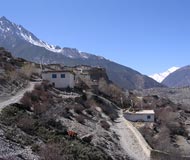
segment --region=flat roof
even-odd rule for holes
[[[125,112],[125,114],[135,114],[133,115],[138,114],[155,114],[154,110],[140,110],[142,111],[132,112]]]
[[[72,74],[76,74],[72,71],[70,70],[45,70],[47,71],[42,71],[42,73],[67,73],[65,72],[69,73],[68,72]]]
[[[155,114],[154,110],[140,110],[142,111],[134,112],[137,114]]]

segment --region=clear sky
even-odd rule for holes
[[[189,64],[190,56],[190,0],[16,0],[5,0],[0,2],[0,16],[4,16],[16,23],[21,25],[33,33],[39,38],[51,44],[58,45],[62,47],[71,47],[76,48],[79,50],[103,56],[106,58],[132,68],[144,74],[150,75],[150,74],[164,71],[173,66],[181,67]]]

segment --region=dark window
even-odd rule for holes
[[[148,114],[147,119],[151,119],[151,116],[149,115]]]
[[[57,78],[57,75],[56,74],[52,74],[52,78]]]
[[[65,74],[61,74],[61,78],[65,78]]]

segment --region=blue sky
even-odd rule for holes
[[[76,48],[81,51],[84,51],[98,55],[104,56],[106,58],[132,68],[144,74],[150,75],[151,74],[164,71],[173,66],[184,66],[189,64],[190,54],[190,0],[16,0],[1,1],[0,16],[4,16],[15,23],[20,24],[33,33],[41,39],[51,44],[58,45],[62,47],[71,47]]]

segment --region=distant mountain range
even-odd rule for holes
[[[181,87],[190,86],[190,66],[186,66],[184,67],[183,67],[177,70],[166,77],[162,82],[162,84],[163,84],[169,87]]]
[[[171,68],[166,71],[161,73],[157,73],[149,76],[150,77],[157,81],[157,82],[161,83],[168,75],[172,73],[178,69],[180,68],[178,67],[173,67]]]
[[[84,52],[81,52],[74,48],[70,48],[66,47],[62,48],[58,46],[51,45],[39,39],[33,34],[20,25],[18,25],[10,21],[5,17],[0,17],[0,46],[1,46],[12,52],[13,55],[19,57],[24,58],[28,60],[36,62],[51,63],[60,63],[71,66],[76,65],[84,64],[93,66],[97,66],[104,67],[106,70],[110,80],[121,87],[125,89],[138,89],[158,87],[163,87],[163,85],[157,82],[151,78],[140,73],[130,68],[116,63],[106,59],[104,57],[98,56]]]

